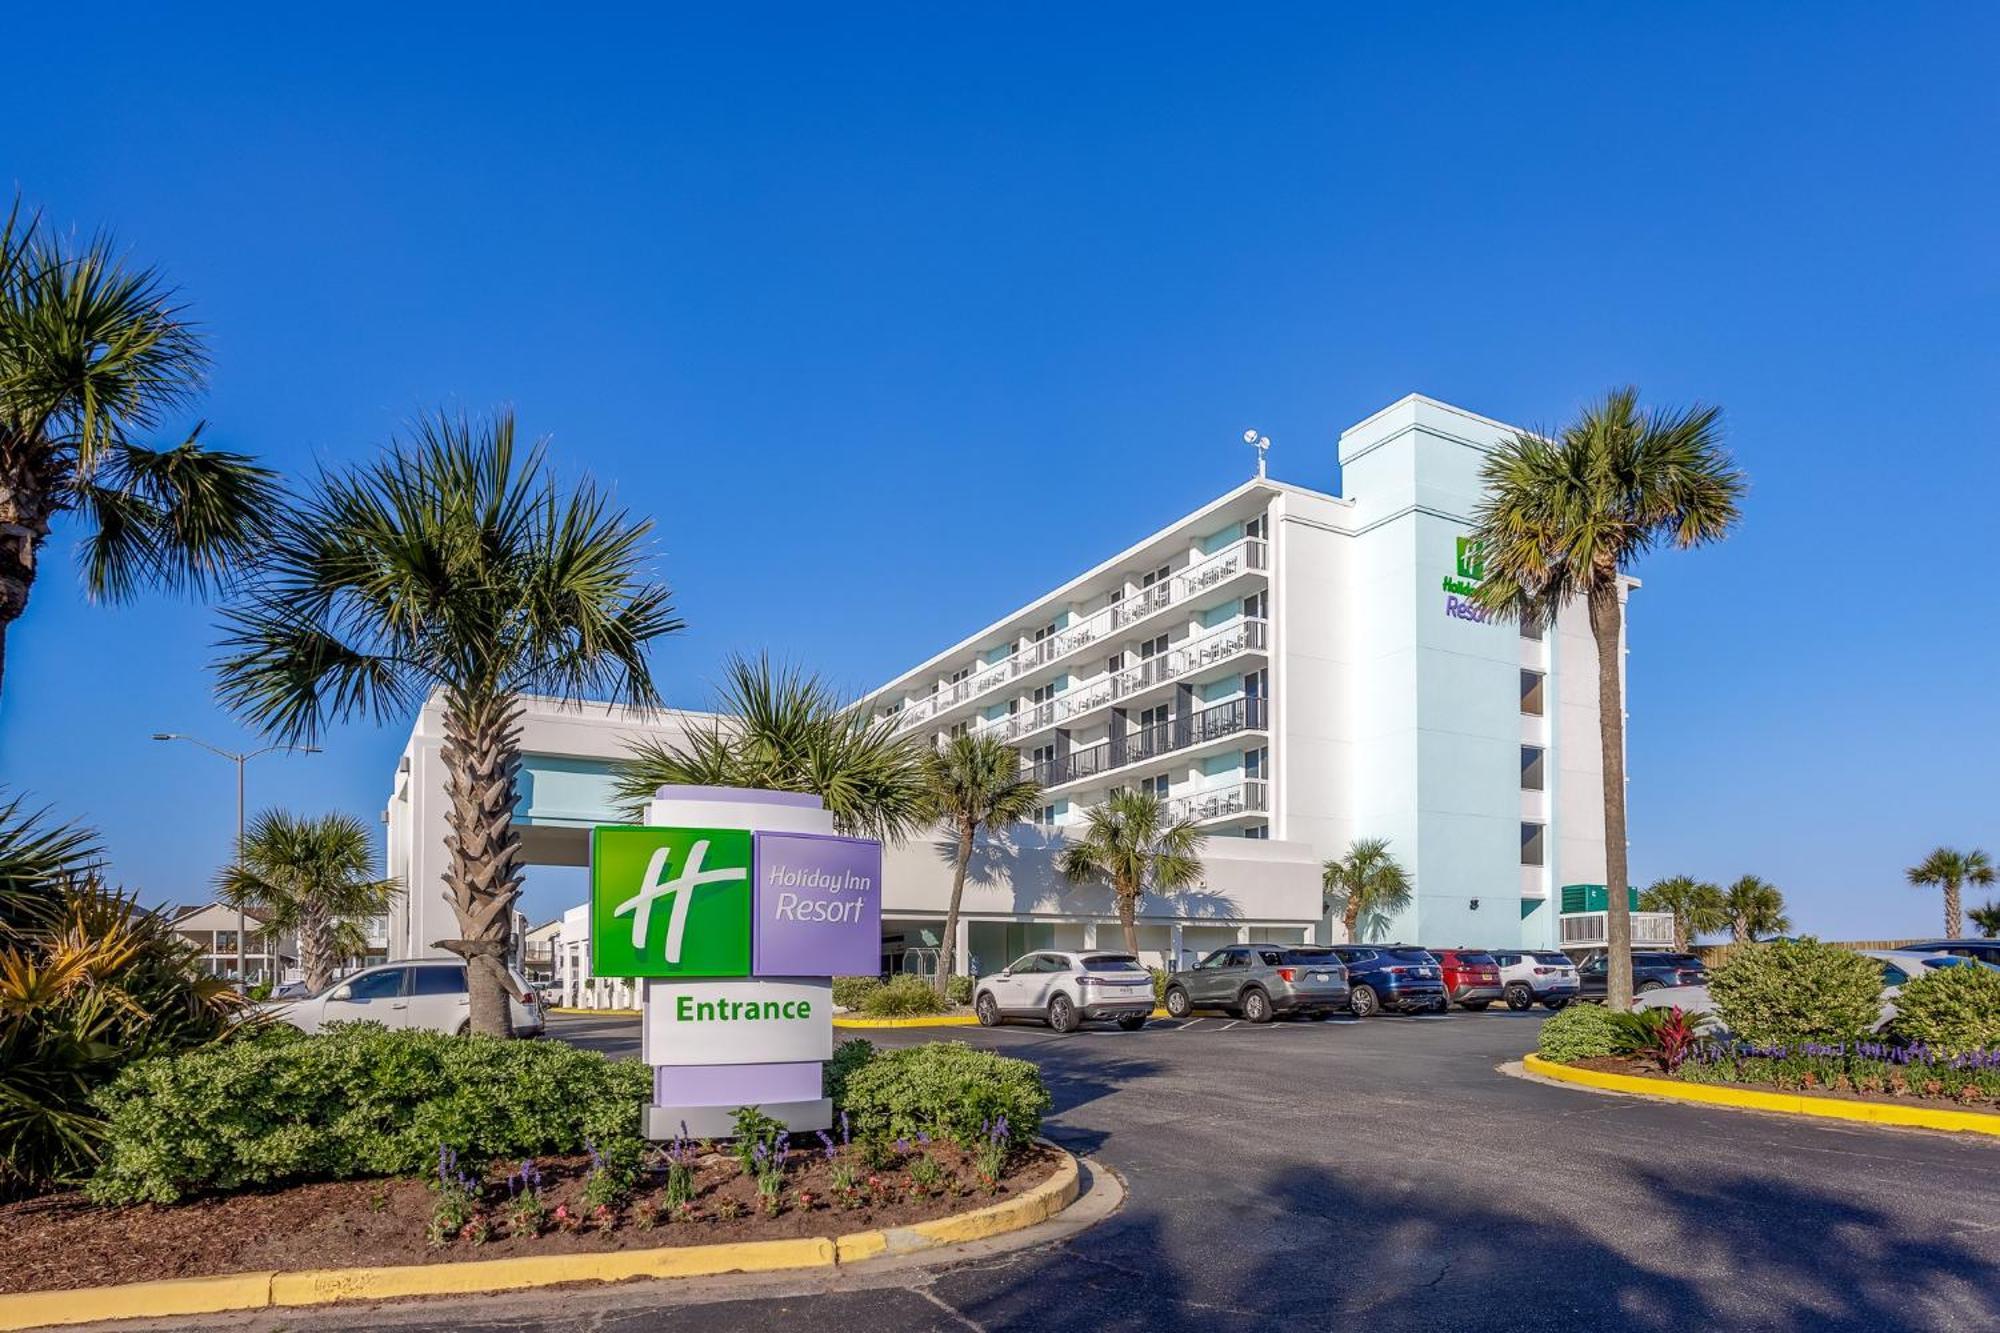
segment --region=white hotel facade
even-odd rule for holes
[[[1477,572],[1465,550],[1485,453],[1513,428],[1449,405],[1411,395],[1349,428],[1339,437],[1342,495],[1255,477],[909,670],[866,697],[865,707],[927,741],[961,731],[992,732],[1016,747],[1048,793],[1035,822],[982,843],[968,885],[958,954],[991,969],[1032,948],[1114,946],[1119,938],[1107,893],[1064,883],[1052,864],[1064,836],[1115,788],[1151,789],[1209,834],[1199,889],[1142,903],[1141,948],[1156,963],[1246,938],[1305,940],[1339,932],[1322,907],[1318,866],[1360,837],[1383,837],[1415,880],[1415,903],[1374,937],[1432,945],[1583,947],[1602,941],[1602,914],[1561,914],[1562,886],[1602,884],[1605,870],[1594,647],[1581,606],[1536,638],[1473,612],[1462,595]],[[609,800],[610,768],[633,737],[679,731],[685,718],[535,704],[525,722],[520,824],[530,861],[583,864],[588,826],[621,818]],[[415,886],[392,929],[392,948],[415,954],[454,931],[442,897],[442,787],[437,720],[427,708],[410,740],[387,813],[391,871]],[[936,943],[951,882],[948,843],[923,840],[890,850],[885,862],[885,966]]]

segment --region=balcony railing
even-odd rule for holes
[[[935,694],[908,703],[897,715],[899,727],[905,729],[930,721],[955,705],[981,696],[1171,606],[1180,604],[1242,573],[1267,568],[1269,548],[1263,539],[1243,539],[1189,566],[1164,581],[1142,589],[1043,638],[1022,646],[1007,658],[978,669],[961,680],[941,685]]]
[[[1048,788],[1084,779],[1244,731],[1259,730],[1267,725],[1268,701],[1260,697],[1233,700],[1130,732],[1048,762],[1024,762],[1023,772]]]
[[[1198,823],[1248,814],[1262,813],[1268,810],[1268,781],[1251,779],[1223,787],[1206,790],[1170,799],[1165,805],[1168,818],[1175,821],[1186,820]]]
[[[1140,661],[1133,666],[1083,684],[1055,698],[1023,706],[1014,713],[975,725],[975,732],[994,734],[1009,744],[1044,728],[1063,724],[1089,712],[1159,685],[1197,672],[1250,651],[1263,651],[1268,645],[1268,624],[1262,619],[1240,620],[1188,640],[1167,652]]]
[[[1604,912],[1560,914],[1560,948],[1604,947],[1608,944],[1608,914]],[[1630,913],[1632,942],[1635,947],[1671,947],[1674,942],[1674,920],[1671,913],[1634,911]]]

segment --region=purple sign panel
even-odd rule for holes
[[[753,918],[753,976],[874,975],[880,968],[882,847],[875,840],[783,832],[758,832],[755,836],[755,876]]]

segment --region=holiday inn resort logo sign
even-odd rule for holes
[[[1484,577],[1484,561],[1482,545],[1477,538],[1460,536],[1455,539],[1455,575],[1447,575],[1442,582],[1445,598],[1445,613],[1448,617],[1480,623],[1491,623],[1496,617],[1496,613],[1473,600]]]

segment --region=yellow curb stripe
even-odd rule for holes
[[[1034,1225],[1062,1211],[1078,1196],[1079,1172],[1075,1158],[1067,1153],[1052,1178],[1016,1198],[967,1214],[888,1232],[877,1230],[840,1236],[513,1258],[421,1265],[235,1274],[55,1291],[0,1294],[0,1332],[129,1318],[202,1314],[424,1295],[466,1295],[589,1281],[689,1277],[823,1267],[862,1261],[894,1250],[898,1253],[985,1238]]]
[[[909,1028],[974,1025],[979,1021],[972,1015],[936,1015],[902,1018],[872,1018],[864,1016],[836,1015],[833,1019],[834,1026],[848,1028]]]
[[[632,1008],[603,1008],[597,1009],[561,1007],[552,1006],[545,1009],[545,1013],[569,1016],[604,1017],[641,1017],[642,1010]]]
[[[1523,1068],[1541,1077],[1607,1090],[1681,1101],[1883,1125],[2000,1136],[2000,1114],[1858,1101],[1717,1085],[1687,1083],[1573,1068],[1530,1054],[1523,1057]]]

